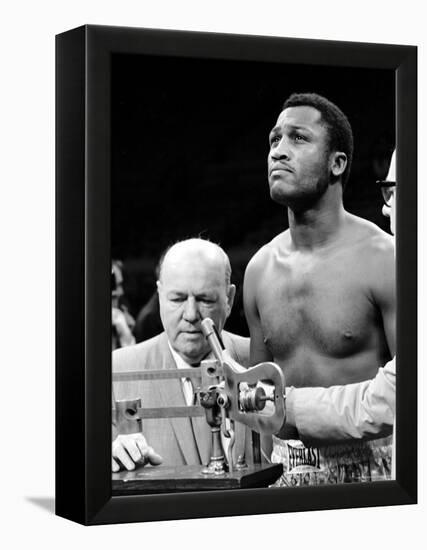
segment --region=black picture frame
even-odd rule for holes
[[[417,503],[417,194],[417,47],[405,46],[201,33],[85,25],[56,36],[56,514],[86,525],[112,523],[257,514]],[[387,68],[396,71],[397,179],[405,184],[399,186],[397,256],[397,388],[396,481],[287,489],[252,489],[220,492],[155,495],[111,496],[111,433],[110,264],[111,115],[110,110],[111,54],[120,53],[228,59],[339,66]]]

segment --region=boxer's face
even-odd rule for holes
[[[270,148],[268,159],[268,177],[271,197],[278,203],[289,206],[315,200],[323,195],[329,184],[331,177],[330,155],[328,145],[328,134],[327,127],[322,123],[321,114],[318,110],[310,106],[288,107],[280,113],[276,124],[269,135]]]
[[[234,285],[226,285],[225,269],[222,262],[215,260],[209,261],[197,255],[188,254],[170,259],[166,258],[162,268],[161,279],[158,283],[160,310],[161,319],[171,345],[187,363],[192,364],[200,362],[211,350],[201,329],[201,320],[207,317],[211,317],[220,333],[231,310],[235,291]]]

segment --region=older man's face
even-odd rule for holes
[[[220,332],[230,312],[234,296],[235,287],[231,285],[227,288],[223,263],[188,254],[184,257],[171,259],[165,259],[162,270],[161,279],[158,283],[160,310],[161,319],[171,345],[188,364],[198,363],[209,353],[210,349],[201,329],[201,320],[210,316]]]

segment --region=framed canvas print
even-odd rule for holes
[[[109,27],[87,25],[56,36],[56,244],[57,307],[56,434],[56,514],[86,525],[415,503],[417,498],[416,449],[416,319],[416,211],[417,47]]]

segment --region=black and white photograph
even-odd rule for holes
[[[426,39],[422,3],[411,0],[399,5],[382,0],[342,4],[336,0],[295,2],[230,0],[211,2],[75,0],[71,3],[25,0],[2,5],[1,167],[2,299],[2,547],[122,550],[136,546],[180,550],[225,546],[232,548],[400,549],[423,540],[426,505],[425,463],[426,403],[425,337],[426,223],[425,149]]]
[[[416,373],[416,160],[416,47],[138,28],[85,25],[56,36],[57,253],[56,514],[87,525],[412,504],[417,500]]]
[[[117,54],[112,57],[111,127],[112,163],[111,196],[113,440],[112,445],[113,494],[261,487],[288,487],[393,480],[392,439],[395,410],[395,377],[396,303],[394,233],[395,167],[395,71],[383,69]],[[203,320],[212,319],[224,357],[210,341]],[[278,369],[276,385],[268,379],[271,362]],[[206,377],[206,368],[215,368],[219,377]]]

